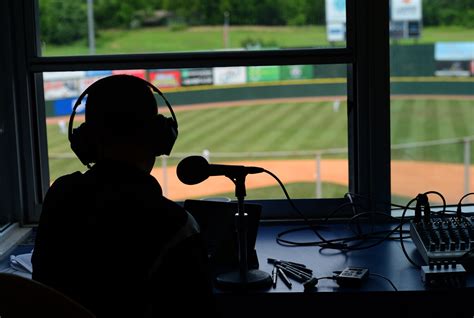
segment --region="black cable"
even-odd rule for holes
[[[400,226],[400,242],[402,249],[403,252],[408,261],[417,268],[420,269],[421,269],[421,265],[418,264],[411,259],[407,252],[405,248],[403,239],[402,238],[402,232],[404,217],[410,205],[417,200],[417,198],[413,198],[413,199],[409,201],[404,210],[401,218],[400,224],[402,224],[402,226]]]
[[[435,194],[437,195],[442,199],[443,205],[442,204],[443,210],[439,213],[443,214],[446,210],[446,201],[444,197],[440,192],[435,191],[431,190],[433,191],[428,191],[422,194],[425,194],[423,195]]]
[[[350,251],[353,250],[360,250],[369,248],[377,245],[388,239],[396,239],[391,237],[398,228],[398,226],[391,230],[366,233],[361,235],[352,236],[348,237],[322,241],[298,242],[282,239],[281,237],[289,233],[311,229],[307,226],[288,230],[281,232],[277,235],[277,243],[280,245],[289,247],[304,246],[319,246],[323,248],[330,248]],[[362,212],[352,217],[351,222],[353,223],[355,219],[367,215],[376,214],[393,219],[398,221],[399,219],[382,212]],[[350,204],[346,203],[339,206],[326,217],[325,221],[336,212],[343,207]],[[378,239],[378,241],[367,246],[360,247],[366,240],[370,240],[373,239]],[[351,246],[346,243],[357,240],[362,240],[362,241]],[[408,236],[402,236],[402,240],[410,237]],[[342,243],[345,248],[339,248]],[[401,233],[406,233],[409,231],[404,231]],[[385,234],[381,237],[377,235]]]
[[[352,198],[352,194],[349,192],[348,192],[343,196],[346,198],[350,201],[352,210],[354,216],[357,215],[356,207]],[[361,228],[359,223],[357,223],[357,232],[356,234],[360,235],[362,232]]]
[[[346,242],[357,240],[364,240],[371,239],[370,236],[372,233],[362,235],[359,224],[359,230],[356,236],[340,239],[329,240],[324,238],[313,226],[302,212],[298,209],[289,196],[283,184],[278,177],[269,171],[263,170],[266,172],[277,180],[284,192],[292,207],[305,221],[310,226],[288,230],[281,232],[277,235],[277,243],[281,245],[290,247],[301,246],[319,246],[323,248],[329,248],[343,250],[357,250],[366,249],[377,245],[390,238],[391,235],[396,231],[398,227],[390,231],[377,232],[376,234],[384,233],[388,233],[376,242],[367,246],[361,247],[357,247],[364,242],[357,243],[351,247],[347,246]],[[289,233],[304,230],[306,230],[311,228],[322,242],[313,241],[309,242],[296,242],[282,239],[281,237]],[[328,214],[324,220],[325,222],[338,211],[344,207],[349,206],[347,205],[353,206],[353,212],[356,214],[352,217],[352,221],[356,218],[362,215],[369,215],[374,213],[372,212],[366,212],[365,214],[357,213],[354,207],[355,204],[352,199],[349,192],[350,203],[345,203],[339,206]],[[382,215],[386,216],[388,215],[384,214]],[[389,216],[390,218],[394,217]]]
[[[375,273],[369,273],[369,275],[371,275],[379,277],[385,280],[391,285],[394,290],[394,291],[398,291],[398,290],[392,281],[388,278],[382,275]]]
[[[268,170],[264,169],[265,170],[262,170],[271,176],[278,182],[291,206],[303,219],[309,226],[319,239],[327,244],[332,246],[335,248],[339,249],[341,248],[345,248],[345,246],[337,244],[335,244],[327,240],[320,234],[312,223],[308,219],[296,206],[293,201],[290,197],[284,185],[280,179],[274,174]]]
[[[327,240],[318,232],[313,223],[309,221],[307,217],[298,209],[289,195],[284,185],[278,177],[267,169],[262,170],[270,175],[278,182],[291,206],[309,226],[302,227],[281,232],[277,236],[277,243],[286,246],[319,246],[323,249],[328,248],[351,251],[366,249],[373,247],[383,242],[388,239],[396,239],[391,236],[398,230],[400,243],[404,254],[408,261],[417,268],[421,268],[421,266],[411,259],[406,250],[403,240],[411,237],[402,235],[408,231],[403,230],[403,225],[410,220],[405,221],[405,216],[407,211],[414,208],[410,207],[412,203],[419,200],[423,197],[424,212],[426,218],[430,218],[430,207],[427,199],[427,195],[432,194],[438,195],[442,200],[442,210],[439,214],[443,215],[447,212],[446,207],[446,201],[443,195],[436,191],[428,191],[409,201],[407,205],[403,207],[403,211],[399,224],[393,229],[389,231],[376,232],[372,231],[371,233],[363,234],[358,223],[358,235],[351,237]],[[303,242],[296,242],[283,239],[280,237],[286,234],[307,229],[311,229],[321,241]],[[367,212],[357,213],[352,195],[363,197],[363,196],[348,192],[345,196],[349,199],[350,203],[343,204],[334,210],[326,217],[325,221],[343,207],[350,205],[353,211],[353,216],[350,220],[351,224],[356,219],[366,215],[372,216],[376,214],[387,216],[387,214],[380,212]],[[365,241],[370,239],[379,239],[375,243],[365,246],[361,246]],[[346,243],[360,239],[360,242],[350,246]],[[375,237],[374,234],[381,234],[386,233],[383,237]],[[462,198],[458,204],[459,206],[463,198],[472,193],[469,193]],[[391,203],[392,206],[402,207]],[[393,219],[397,220],[399,219],[389,216]]]
[[[464,199],[469,196],[474,194],[474,192],[469,192],[471,193],[468,193],[463,196],[462,196],[457,205],[456,215],[459,217],[463,216],[462,215],[461,204]]]
[[[365,246],[364,248],[355,248],[358,244],[348,247],[344,250],[357,250],[369,248],[379,244],[385,240],[390,239],[395,239],[391,237],[397,230],[399,228],[397,227],[389,231],[380,231],[364,234],[365,237],[357,236],[353,236],[328,240],[328,241],[332,243],[341,241],[347,245],[347,243],[352,241],[364,239],[367,237],[367,239],[379,239],[379,241],[369,246]],[[289,233],[311,229],[307,226],[286,230],[278,234],[276,239],[278,244],[284,246],[290,247],[305,246],[319,246],[323,248],[332,248],[329,246],[325,245],[325,243],[321,241],[299,242],[292,241],[283,239],[281,237]],[[410,236],[403,236],[402,239],[410,238]],[[376,236],[381,234],[385,234],[382,237]],[[407,233],[410,231],[404,230],[403,233]]]

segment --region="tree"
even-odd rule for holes
[[[95,21],[98,28],[129,28],[132,26],[132,22],[137,18],[137,13],[140,11],[150,12],[153,8],[153,4],[158,6],[162,1],[157,1],[149,2],[145,0],[94,0],[94,11]]]
[[[86,1],[73,1],[51,0],[42,0],[39,2],[40,16],[40,32],[41,40],[48,43],[57,44],[66,44],[86,37],[87,31]]]

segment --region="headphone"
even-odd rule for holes
[[[114,75],[98,80],[91,85],[79,96],[72,109],[69,122],[68,131],[68,137],[71,148],[81,162],[89,168],[91,163],[97,162],[97,153],[95,148],[91,129],[86,122],[82,123],[79,127],[73,129],[73,123],[77,108],[82,102],[85,96],[89,94],[90,90],[97,85],[97,83],[105,81],[109,78],[116,76],[130,76],[128,75]],[[160,136],[152,141],[155,143],[153,144],[155,156],[165,155],[169,155],[178,136],[178,123],[174,112],[170,104],[161,91],[156,86],[145,80],[134,76],[133,78],[141,81],[154,92],[161,96],[171,113],[172,117],[166,117],[161,114],[157,114],[153,119],[151,130],[153,136]]]

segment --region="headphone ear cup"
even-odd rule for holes
[[[97,157],[94,145],[91,141],[90,135],[88,127],[86,123],[82,123],[80,126],[72,130],[72,133],[70,137],[70,144],[71,148],[76,155],[79,159],[85,166],[97,161]]]
[[[153,127],[154,132],[153,136],[155,144],[155,155],[157,156],[170,154],[178,135],[177,125],[175,121],[171,118],[166,117],[160,114],[158,114],[155,119],[154,128]]]

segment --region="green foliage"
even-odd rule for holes
[[[42,0],[39,3],[40,13],[41,21],[40,19],[41,39],[44,42],[54,44],[66,44],[76,41],[85,37],[87,33],[87,26],[86,3],[82,1]]]
[[[185,26],[208,25],[223,25],[226,19],[232,26],[247,25],[286,26],[325,25],[325,0],[319,0],[94,0],[94,17],[97,30],[121,28],[120,29],[138,28],[142,26],[142,21],[158,10],[165,10],[173,15],[172,24],[179,22],[179,26],[172,25],[171,28],[180,30]],[[42,40],[53,44],[68,43],[83,38],[87,33],[86,1],[60,0],[39,0],[41,13],[40,18]],[[428,26],[461,26],[474,29],[474,4],[472,0],[429,0],[423,2],[423,25]]]
[[[424,25],[431,26],[445,25],[448,26],[453,25],[474,28],[474,4],[472,0],[430,0],[428,1],[423,1],[423,21]]]
[[[136,19],[142,16],[144,12],[149,14],[153,8],[150,2],[145,0],[94,0],[94,16],[97,28],[113,28],[118,27],[125,28],[129,28],[138,23]],[[137,13],[141,11],[141,14]],[[160,3],[155,3],[156,5]]]
[[[324,0],[222,0],[218,1],[202,0],[163,0],[161,9],[169,10],[179,17],[183,19],[190,25],[218,25],[224,23],[226,11],[232,25],[291,25],[320,24],[324,24]]]

